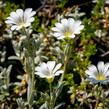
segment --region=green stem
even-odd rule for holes
[[[64,73],[62,74],[60,82],[62,82],[64,78],[66,72],[67,64],[69,60],[70,50],[70,44],[67,44],[65,48],[65,52],[64,63]]]
[[[65,73],[66,73],[66,70],[68,61],[68,57],[66,56],[65,55],[65,60],[64,69],[64,73],[62,75],[61,81],[63,81]]]
[[[52,97],[52,83],[50,81],[49,85],[50,91],[50,105],[49,109],[53,109],[53,105],[52,100],[53,102]]]
[[[59,89],[58,89],[60,86],[61,84],[62,86],[64,78],[66,72],[67,66],[68,60],[69,62],[70,52],[70,44],[68,43],[65,48],[65,52],[63,53],[65,53],[64,62],[64,72],[61,77],[59,83],[58,82],[59,86],[58,86],[56,93]],[[57,98],[60,93],[59,93],[53,98],[52,102],[53,100],[53,106],[54,106]],[[61,88],[60,90],[62,90]]]
[[[29,109],[32,109],[32,107],[30,103],[29,105]]]

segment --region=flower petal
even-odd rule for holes
[[[59,32],[60,30],[58,28],[54,27],[53,26],[52,31],[56,31]]]
[[[109,70],[105,72],[105,76],[108,77],[109,77]]]
[[[11,20],[6,20],[5,23],[10,24],[17,24],[17,23]]]
[[[16,12],[17,15],[21,17],[23,17],[23,10],[21,9],[17,9]]]
[[[74,32],[76,34],[80,34],[81,30],[85,27],[82,25],[80,26],[76,29],[76,26]]]
[[[106,73],[109,69],[109,63],[106,63],[104,66],[104,71],[102,72]]]
[[[57,32],[53,34],[55,37],[58,37],[62,35],[58,32]]]
[[[104,69],[104,62],[100,61],[101,62],[98,62],[97,66],[99,73],[103,73]]]
[[[55,66],[56,62],[54,61],[48,61],[47,64],[47,66],[50,72],[52,72]]]
[[[10,14],[10,18],[11,18],[15,19],[13,20],[18,19],[18,14],[17,16],[16,12],[11,12]]]
[[[31,17],[35,15],[37,13],[34,11],[32,11],[32,8],[27,8],[26,10],[25,8],[24,14],[25,18],[27,16]]]
[[[56,23],[55,25],[57,29],[62,30],[63,26],[61,23]]]
[[[65,72],[62,70],[58,70],[60,71],[55,72],[55,76],[57,76]]]
[[[62,35],[62,36],[57,37],[58,40],[64,39],[66,37]]]
[[[66,19],[62,19],[61,22],[63,26],[67,26],[68,24],[68,20]]]
[[[60,62],[59,64],[57,64],[53,71],[53,73],[56,73],[57,69],[58,71],[62,65]]]
[[[95,73],[93,73],[88,70],[86,70],[85,73],[91,78],[97,79],[96,78],[96,77]]]
[[[91,73],[95,75],[98,74],[98,73],[97,69],[95,65],[90,65],[92,66],[88,66],[90,67],[88,68]]]
[[[70,18],[69,17],[68,22],[69,24],[73,24],[74,23],[74,19]]]
[[[15,25],[11,27],[11,29],[12,31],[16,29],[18,27]]]

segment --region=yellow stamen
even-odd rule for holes
[[[72,28],[66,27],[64,31],[64,36],[68,37],[72,35],[73,33],[71,29]]]
[[[104,74],[100,74],[100,73],[96,76],[96,80],[106,80],[106,78]]]
[[[72,32],[68,31],[67,31],[63,34],[67,37],[68,37],[72,35]]]

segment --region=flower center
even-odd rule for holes
[[[23,18],[22,16],[20,19],[19,17],[18,24],[18,25],[20,28],[25,27],[26,23],[24,19]]]
[[[72,35],[72,32],[68,31],[67,31],[63,34],[67,37],[68,37]]]
[[[106,78],[104,74],[99,74],[96,76],[96,80],[106,80]]]
[[[64,36],[68,37],[72,35],[73,33],[69,27],[65,29],[64,32]]]
[[[19,23],[20,28],[21,27],[25,27],[25,23],[24,22],[20,22],[22,23]]]

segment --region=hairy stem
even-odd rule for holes
[[[25,28],[23,28],[23,34],[27,36],[26,49],[27,49],[26,52],[26,61],[27,59],[26,63],[27,67],[26,65],[26,70],[28,74],[28,81],[29,79],[28,84],[27,99],[29,105],[29,109],[32,109],[32,101],[31,101],[33,96],[34,86],[34,72],[35,68],[34,61],[34,48],[31,41],[30,34],[26,32]]]

